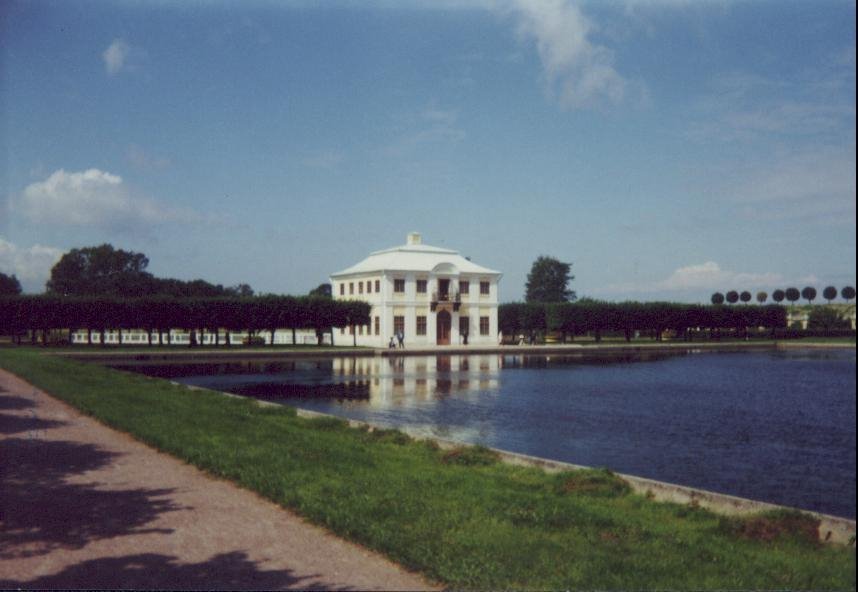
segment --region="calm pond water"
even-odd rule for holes
[[[672,482],[852,518],[856,515],[856,354],[854,350],[799,350],[752,352],[688,352],[604,356],[437,355],[424,357],[358,358],[204,364],[124,365],[123,369],[388,426],[406,427],[426,434]]]

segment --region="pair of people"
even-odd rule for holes
[[[404,348],[404,333],[401,331],[396,331],[395,337],[391,337],[388,345],[389,349],[393,349],[397,347],[397,341],[399,348]]]

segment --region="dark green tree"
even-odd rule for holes
[[[785,290],[785,297],[789,302],[794,303],[800,299],[801,295],[800,291],[794,287],[790,287]]]
[[[823,291],[823,297],[827,300],[829,304],[837,297],[837,291],[836,287],[832,286],[827,286]]]
[[[711,303],[714,305],[721,305],[724,303],[725,299],[724,295],[719,292],[717,292],[711,295]]]
[[[801,296],[808,301],[810,305],[817,295],[817,290],[810,286],[806,286],[808,287],[803,288],[801,292]]]
[[[72,250],[61,257],[51,270],[51,275],[46,287],[48,294],[71,296],[80,296],[102,294],[108,294],[120,296],[137,296],[149,294],[151,290],[152,276],[145,271],[149,261],[144,254],[116,249],[111,244],[103,244],[99,246]]]
[[[746,303],[750,302],[752,298],[751,292],[747,291],[742,291],[740,294],[739,299],[740,297],[741,302]]]
[[[847,286],[841,289],[841,297],[848,301],[853,300],[856,296],[856,291],[854,287],[850,286]]]
[[[739,298],[739,294],[736,290],[732,290],[727,292],[726,297],[727,302],[731,304],[735,304],[738,302]]]
[[[763,291],[759,291],[756,295],[756,299],[758,303],[763,304],[765,303],[768,298],[768,296],[767,292]]]
[[[309,296],[328,297],[328,298],[332,297],[332,288],[330,283],[322,283],[308,293]]]
[[[777,303],[778,303],[782,302],[785,298],[785,291],[781,289],[777,289],[773,291],[772,295],[772,299]]]
[[[568,289],[568,283],[574,279],[570,272],[572,264],[562,262],[554,258],[540,255],[533,264],[530,272],[527,277],[525,301],[529,303],[550,303],[574,301],[576,297],[575,292]]]
[[[21,294],[22,290],[20,283],[16,276],[14,274],[10,276],[0,272],[0,296],[15,296]]]
[[[836,309],[829,307],[814,307],[808,316],[808,328],[827,331],[837,329],[849,329],[850,325],[849,321],[841,316]]]

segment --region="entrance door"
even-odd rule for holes
[[[436,334],[437,336],[436,341],[437,345],[449,345],[450,343],[452,319],[450,313],[444,310],[437,313],[437,329]]]

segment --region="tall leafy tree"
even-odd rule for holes
[[[781,289],[777,289],[773,291],[772,295],[772,299],[777,303],[778,303],[782,302],[785,298],[785,291]]]
[[[758,303],[763,304],[765,303],[768,298],[768,296],[767,292],[763,291],[759,291],[756,295],[756,299]]]
[[[568,289],[568,285],[574,278],[570,272],[572,264],[563,262],[549,256],[539,256],[533,264],[530,272],[527,277],[525,301],[529,303],[550,303],[574,301],[577,297],[574,291]]]
[[[801,292],[801,296],[808,301],[810,305],[817,295],[817,291],[814,287],[808,286],[803,288]]]
[[[752,297],[751,293],[748,291],[742,291],[739,297],[740,299],[743,303],[747,303],[751,301]]]
[[[829,304],[837,297],[837,291],[836,287],[832,286],[827,286],[823,291],[823,297],[827,300]]]
[[[22,290],[19,280],[17,278],[14,274],[10,276],[0,272],[0,296],[13,296],[21,294]]]
[[[137,296],[150,293],[152,276],[145,271],[149,261],[145,254],[117,249],[106,243],[99,246],[75,249],[63,255],[51,270],[51,275],[46,287],[49,294],[69,296],[79,296],[101,294],[109,294],[123,296]]]
[[[856,296],[856,291],[854,287],[850,286],[845,286],[841,291],[841,297],[848,301],[853,300]]]
[[[735,304],[738,302],[739,298],[739,294],[736,290],[732,290],[727,292],[726,297],[727,302],[731,304]]]
[[[714,305],[720,305],[724,303],[725,299],[724,295],[719,292],[717,292],[711,295],[711,303]]]

